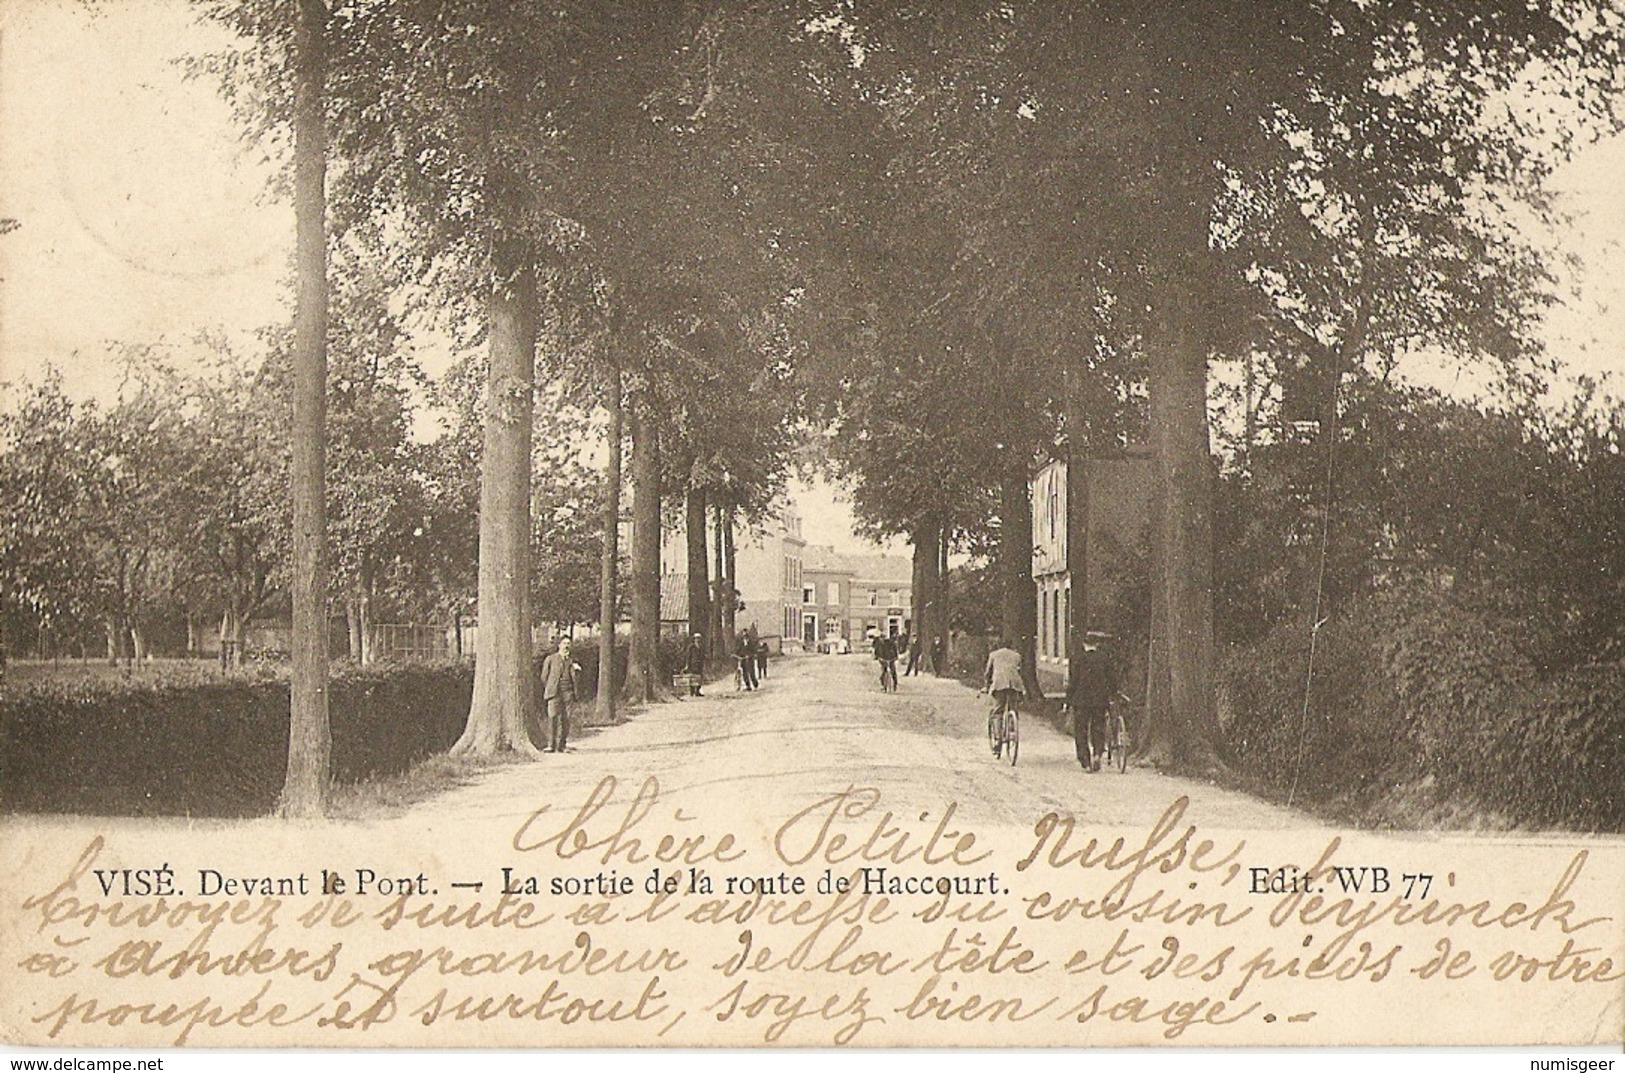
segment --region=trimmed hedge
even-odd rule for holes
[[[1302,799],[1385,820],[1386,796],[1423,787],[1437,808],[1459,803],[1528,826],[1559,826],[1578,830],[1625,831],[1625,663],[1585,666],[1543,680],[1527,655],[1526,627],[1468,608],[1437,588],[1418,587],[1390,591],[1360,603],[1320,631],[1306,715],[1304,703],[1309,647],[1306,629],[1280,629],[1256,643],[1227,651],[1220,680],[1234,715],[1225,730],[1233,761],[1243,773],[1281,792],[1295,787]]]
[[[583,668],[577,677],[578,697],[583,708],[575,717],[578,725],[586,725],[583,721],[591,717],[591,702],[596,698],[599,660],[599,646],[596,637],[574,643],[572,650],[572,660]],[[624,644],[617,644],[614,650],[614,683],[617,690],[623,687],[626,674],[628,651]],[[538,674],[546,653],[536,658],[535,662]]]
[[[258,664],[223,677],[206,670],[187,669],[144,680],[79,679],[41,683],[0,697],[0,811],[152,816],[240,817],[266,814],[274,808],[282,786],[288,745],[289,697],[286,668]],[[330,683],[329,704],[334,782],[342,784],[397,774],[455,744],[465,725],[472,697],[473,663],[337,665]],[[592,725],[598,654],[595,641],[574,648],[582,697],[574,715],[578,726]],[[625,681],[626,647],[616,646],[616,679]]]
[[[89,682],[50,683],[5,698],[0,714],[0,810],[145,816],[168,815],[239,817],[265,814],[274,808],[283,781],[288,744],[289,694],[286,676],[248,673],[211,681]],[[472,693],[471,663],[336,668],[329,694],[334,779],[343,784],[397,773],[453,744],[464,727]]]

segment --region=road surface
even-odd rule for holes
[[[566,753],[484,772],[474,784],[447,792],[412,809],[417,819],[488,820],[511,816],[520,821],[539,799],[562,803],[583,800],[606,774],[631,787],[650,774],[658,779],[662,794],[725,800],[745,816],[784,816],[850,785],[880,787],[888,800],[920,807],[954,801],[958,818],[973,824],[1025,824],[1053,809],[1107,827],[1149,827],[1181,794],[1190,798],[1190,814],[1206,827],[1260,830],[1318,829],[1324,825],[1303,814],[1203,782],[1169,777],[1144,767],[1090,774],[1080,769],[1071,739],[1038,718],[1023,721],[1019,763],[1014,768],[991,757],[986,738],[986,699],[958,682],[930,677],[904,677],[896,694],[881,693],[872,660],[856,655],[776,658],[759,691],[735,693],[731,681],[709,683],[700,698],[684,697],[638,710],[626,724],[578,733]]]

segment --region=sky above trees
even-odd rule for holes
[[[238,125],[210,77],[187,79],[185,60],[230,46],[230,34],[175,0],[109,5],[92,14],[67,0],[20,0],[0,13],[0,169],[5,177],[0,214],[23,222],[0,246],[0,381],[29,380],[48,363],[64,373],[64,389],[74,398],[111,401],[123,376],[108,343],[183,341],[201,329],[219,330],[245,353],[260,352],[258,333],[291,317],[293,216],[286,191],[275,186],[278,164],[259,146],[244,148]],[[852,513],[827,483],[797,481],[790,490],[805,517],[807,538],[817,544],[851,541]],[[442,374],[454,359],[451,340],[431,324],[418,322],[413,339],[417,361],[431,376]]]
[[[0,363],[7,379],[54,361],[78,392],[105,394],[112,371],[103,354],[106,341],[150,341],[216,325],[242,335],[288,316],[293,214],[285,199],[273,199],[266,188],[271,171],[257,154],[241,148],[227,107],[212,83],[186,80],[178,57],[222,45],[228,38],[218,29],[198,25],[182,3],[109,4],[93,15],[74,5],[25,0],[0,14],[0,174],[4,174],[4,215],[22,222],[0,248]]]
[[[150,344],[217,328],[249,345],[256,331],[289,316],[292,215],[284,192],[269,187],[276,165],[259,148],[243,149],[237,126],[211,79],[186,80],[182,59],[223,47],[230,40],[218,26],[201,24],[181,0],[104,5],[91,12],[66,0],[13,0],[0,15],[0,216],[20,219],[21,227],[0,240],[0,381],[28,378],[48,362],[62,369],[70,393],[106,399],[116,389],[117,365],[109,358],[109,342]],[[1573,277],[1581,292],[1549,315],[1546,333],[1551,352],[1575,372],[1599,377],[1614,369],[1613,394],[1625,394],[1625,204],[1617,177],[1625,173],[1625,137],[1589,149],[1561,172],[1556,184],[1577,221],[1560,246],[1585,262]],[[417,357],[432,375],[449,362],[445,340],[422,326]],[[1445,368],[1427,375],[1427,382],[1459,391],[1472,390],[1472,377]]]
[[[769,518],[796,450],[821,454],[853,487],[868,530],[909,537],[920,592],[948,549],[997,556],[1003,632],[1026,639],[1035,619],[1029,476],[1062,448],[1076,462],[1114,446],[1151,445],[1158,489],[1152,619],[1166,625],[1152,750],[1199,768],[1214,759],[1212,410],[1234,412],[1209,378],[1212,361],[1245,361],[1244,441],[1225,454],[1251,477],[1252,449],[1307,441],[1328,463],[1284,475],[1295,509],[1270,536],[1293,548],[1343,506],[1333,466],[1360,388],[1393,392],[1392,373],[1481,361],[1521,432],[1541,426],[1539,394],[1554,375],[1616,372],[1618,329],[1594,315],[1542,324],[1538,311],[1585,280],[1562,253],[1590,244],[1592,279],[1620,279],[1600,214],[1551,202],[1551,170],[1595,129],[1619,130],[1621,12],[1609,0],[1563,5],[1303,0],[1155,3],[816,4],[560,5],[357,3],[325,15],[310,0],[293,39],[277,5],[228,3],[217,14],[255,39],[247,57],[204,60],[230,43],[163,22],[162,9],[113,9],[148,20],[75,41],[69,24],[27,55],[125,72],[123,89],[13,86],[9,98],[45,102],[35,150],[17,158],[45,203],[40,244],[16,248],[19,271],[46,265],[12,319],[60,333],[172,285],[227,303],[285,288],[231,277],[276,266],[278,244],[235,222],[229,176],[276,175],[288,115],[299,131],[301,400],[322,387],[323,206],[330,214],[336,293],[357,282],[378,297],[363,318],[393,350],[416,312],[490,342],[480,505],[480,604],[519,669],[526,640],[532,367],[576,409],[593,405],[600,361],[626,373],[632,432],[634,684],[654,646],[663,482],[684,494],[696,522],[710,503],[720,533]],[[206,108],[172,85],[160,42],[219,75],[260,159],[223,156]],[[1303,559],[1286,585],[1291,616],[1322,622],[1322,573]],[[413,367],[435,375],[456,352],[425,331]],[[198,326],[206,303],[160,296],[147,306]],[[1576,309],[1625,316],[1613,293],[1580,289]],[[98,347],[47,346],[75,352],[74,384],[92,382]],[[335,171],[324,200],[320,182],[324,92]],[[504,741],[513,737],[524,686],[502,695]],[[320,476],[293,485],[312,503],[310,530],[321,532]],[[292,442],[319,454],[323,425],[314,419]],[[1565,206],[1581,215],[1572,235],[1549,234]],[[1617,192],[1600,183],[1584,197],[1612,210]],[[331,46],[327,89],[318,89],[320,44]],[[82,247],[63,256],[52,242],[59,226]],[[373,376],[328,380],[338,397]],[[424,299],[390,297],[410,277]],[[692,522],[695,579],[706,550]],[[1601,150],[1574,188],[1611,162]],[[1401,539],[1378,527],[1363,548]],[[108,285],[107,263],[135,281]],[[42,25],[61,11],[25,8]],[[1432,554],[1426,534],[1403,547]]]

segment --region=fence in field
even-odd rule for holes
[[[374,627],[374,658],[381,660],[424,661],[443,660],[454,654],[452,631],[443,625],[383,624]]]

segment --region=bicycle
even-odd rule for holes
[[[995,759],[1004,758],[1012,767],[1016,764],[1019,748],[1019,719],[1017,703],[1012,695],[999,700],[988,716],[988,734],[991,751]]]
[[[1130,701],[1126,695],[1119,693],[1113,699],[1108,711],[1105,724],[1105,737],[1103,753],[1105,766],[1110,767],[1115,763],[1120,773],[1126,773],[1127,762],[1130,745],[1123,708]]]

